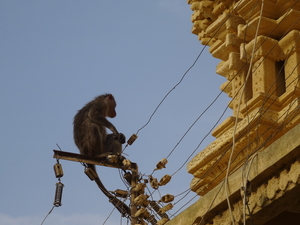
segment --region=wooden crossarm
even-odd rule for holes
[[[108,161],[106,157],[108,155],[94,157],[92,156],[88,156],[74,153],[61,151],[57,150],[52,150],[54,151],[54,155],[53,158],[61,159],[66,160],[72,161],[85,163],[97,165],[110,167],[117,168],[122,168],[122,162],[113,163],[109,162]]]

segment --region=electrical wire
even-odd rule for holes
[[[270,96],[268,98],[264,98],[263,106],[264,105],[265,105],[269,98],[275,93],[278,88],[280,88],[280,85],[282,85],[285,83],[281,83],[272,93],[268,95],[269,92],[274,85],[275,85],[278,78],[282,70],[284,70],[284,69],[286,62],[287,61],[285,61],[283,66],[280,69],[277,76],[276,75],[276,79],[272,84],[268,90],[266,94],[266,96]],[[243,197],[243,205],[244,203],[243,210],[243,220],[244,225],[246,224],[246,205],[248,209],[248,207],[246,204],[246,192]],[[246,182],[248,181],[248,177],[250,168],[249,166],[248,172],[246,174],[245,178],[242,178],[242,181],[243,187],[246,187]],[[264,110],[266,113],[269,107],[270,108],[276,100],[278,97],[277,98],[272,100],[274,101],[269,105],[267,109]],[[287,78],[292,75],[293,72],[297,67],[300,62],[298,62],[296,66],[289,76],[285,79],[285,80],[289,79]],[[259,123],[260,125],[260,121],[262,117],[260,116],[258,120],[257,125],[257,127]],[[244,168],[245,168],[247,164],[247,159],[244,164]],[[264,108],[262,106],[259,111],[262,112]],[[258,138],[258,129],[256,129],[256,135]],[[298,40],[295,42],[297,43],[299,39],[300,37],[298,37]],[[251,159],[250,164],[251,166],[252,161]],[[292,47],[295,48],[295,47],[296,46]],[[289,58],[288,56],[287,58]],[[291,83],[293,83],[292,81]],[[258,111],[257,113],[259,113]]]
[[[177,85],[172,89],[171,90],[160,103],[157,108],[156,108],[154,112],[151,116],[148,122],[139,130],[138,131],[138,132],[146,126],[150,121],[152,117],[153,116],[160,105],[165,99],[172,90],[175,89],[176,86],[179,85],[182,80],[186,74],[185,74]],[[184,137],[188,132],[189,132],[190,128],[199,120],[195,121],[196,122],[192,124],[192,125],[180,140],[175,147],[170,153],[167,157],[169,157],[173,152],[178,145]],[[198,59],[194,62],[195,63]],[[183,164],[184,165],[186,162]],[[188,159],[187,160],[188,162]]]
[[[53,210],[55,206],[54,205],[45,217],[42,222],[41,225],[43,225],[44,222],[51,213]]]
[[[171,176],[173,176],[183,168],[184,166],[194,154],[199,148],[203,142],[209,135],[214,129],[218,124],[224,115],[228,108],[228,105],[223,111],[221,115],[210,130],[208,131],[204,137],[188,157],[184,162]],[[197,121],[199,118],[198,116]],[[202,115],[201,113],[200,117]]]
[[[195,65],[199,59],[207,45],[212,41],[215,36],[222,27],[231,16],[231,14],[229,14],[225,21],[217,28],[213,36],[211,37],[210,38],[204,47],[203,46],[200,52],[190,67],[188,68],[179,81],[163,98],[157,106],[153,112],[150,116],[148,120],[145,125],[144,124],[141,128],[140,127],[136,133],[137,135],[139,132],[139,131],[146,127],[150,122],[152,118],[160,106],[171,92],[181,83],[187,74]],[[236,4],[239,5],[240,3]]]
[[[138,134],[140,130],[141,130],[148,125],[154,115],[160,106],[171,92],[182,82],[184,78],[187,74],[194,66],[202,54],[206,46],[204,46],[201,50],[195,61],[193,63],[184,74],[180,80],[164,97],[155,109],[153,113],[151,115],[147,123],[139,129],[136,133],[137,134]],[[223,92],[221,90],[220,92],[216,98],[213,101],[200,115],[197,119],[189,128],[185,133],[177,144],[169,154],[166,158],[168,158],[173,152],[179,144],[184,138],[185,136],[197,122],[205,113],[215,102]],[[214,35],[210,39],[207,44],[213,39],[215,35],[221,28],[225,23],[231,16],[231,14],[230,13],[228,17],[216,31]],[[173,174],[177,173],[184,165],[189,159],[192,155],[192,153],[183,165],[181,168],[180,168]],[[225,110],[220,118],[220,120],[225,113],[227,111]],[[154,190],[150,195],[152,198],[153,193],[157,190]],[[193,153],[197,150],[196,148]],[[214,125],[216,126],[218,122]],[[123,151],[124,151],[127,146],[126,146]],[[208,132],[207,137],[209,134]]]
[[[166,94],[157,106],[151,115],[149,119],[146,123],[146,124],[141,127],[141,129],[140,127],[136,133],[137,134],[144,128],[149,124],[152,118],[160,106],[165,100],[170,93],[181,83],[187,74],[194,66],[202,54],[204,50],[206,47],[205,45],[201,50],[200,52],[193,63],[186,71],[177,84]]]
[[[269,54],[274,47],[269,51],[269,53],[267,54]],[[272,30],[274,31],[276,28],[276,27]],[[282,19],[281,22],[283,21]],[[294,5],[295,5],[295,4],[294,3]],[[296,22],[297,22],[297,21],[296,20]],[[256,69],[255,68],[255,70],[256,70]]]
[[[268,95],[269,92],[274,85],[275,85],[278,78],[282,70],[284,70],[284,69],[286,62],[286,60],[283,65],[280,69],[277,76],[275,81],[272,84],[266,94],[266,96],[270,96],[268,98],[264,98],[263,106],[266,103],[272,94]],[[244,193],[243,202],[244,206],[243,207],[243,221],[244,225],[246,224],[246,193]],[[245,178],[242,179],[242,183],[244,187],[245,189],[246,187],[246,183],[248,180],[248,176],[250,168],[249,168]],[[290,26],[292,27],[288,29],[287,29],[286,33],[288,33],[291,28],[299,21],[299,18],[295,23]],[[268,108],[275,102],[277,98],[273,100],[273,101]],[[259,123],[261,117],[260,117],[257,123],[257,127],[260,122]],[[247,159],[244,164],[244,168],[245,167],[247,163]],[[273,93],[280,87],[278,86],[274,92],[273,90]],[[257,135],[258,137],[258,129],[256,129]],[[260,110],[261,112],[263,109],[263,107],[261,107]],[[249,206],[247,205],[248,210],[249,210]],[[268,109],[265,109],[265,113],[267,110]],[[290,11],[292,8],[289,9],[289,10]],[[286,12],[285,17],[287,14]],[[295,41],[298,42],[298,41],[299,40]],[[273,49],[275,47],[274,45]],[[295,47],[294,45],[293,49]],[[295,66],[294,70],[296,68]],[[291,72],[290,76],[292,74]],[[287,79],[288,78],[284,79],[287,80]],[[282,19],[281,22],[283,21]],[[284,34],[283,36],[285,36]],[[287,58],[289,58],[288,56]],[[281,83],[280,85],[282,85]]]
[[[189,132],[191,129],[198,121],[207,111],[217,100],[221,95],[222,94],[224,89],[228,86],[231,81],[219,92],[219,93],[215,98],[208,106],[198,117],[187,130],[184,134],[171,151],[166,157],[166,159],[169,158],[172,153],[173,153],[180,143],[185,137]],[[231,14],[230,13],[224,22],[220,25],[214,34],[209,40],[207,44],[211,41],[222,27],[231,16]],[[198,146],[194,152],[190,155],[186,161],[188,161],[190,157],[191,157],[198,148]],[[198,57],[201,55],[205,47],[204,47],[200,53]],[[228,107],[226,107],[226,109],[222,114],[222,116],[224,115]],[[217,126],[217,124],[222,117],[221,116],[216,124]],[[193,65],[194,65],[197,60],[196,60]],[[185,165],[183,164],[181,168]],[[237,74],[234,76],[237,76],[238,72]],[[149,121],[147,122],[150,122],[150,118]],[[176,171],[174,174],[177,173]],[[239,2],[238,6],[240,4]],[[179,168],[178,171],[180,170]]]
[[[147,126],[156,112],[160,106],[171,92],[182,82],[184,78],[187,74],[194,66],[198,60],[205,48],[204,46],[201,51],[192,65],[184,74],[181,79],[165,96],[159,104],[151,115],[147,123],[137,131],[137,135],[140,130],[141,130],[146,126]],[[223,92],[220,92],[220,93],[216,99],[212,102],[206,110],[202,113],[200,115],[189,128],[180,140],[172,150],[167,157],[168,158],[173,152],[178,145],[187,134],[190,130],[197,122],[208,109],[210,106],[214,104],[214,103],[221,94]],[[201,140],[201,142],[180,168],[175,172],[174,172],[172,176],[178,172],[186,163],[199,147],[202,142]],[[224,111],[221,116],[215,124],[213,128],[210,130],[208,134],[211,132],[218,123],[225,113],[228,108],[227,106],[225,111],[224,109]],[[105,224],[115,209],[117,207],[114,207],[112,211],[104,222],[103,225]],[[54,205],[43,221],[41,225],[42,225],[47,217],[52,211],[54,209]],[[250,171],[251,163],[248,169],[246,178],[247,176],[248,178],[249,171]],[[222,183],[218,192],[218,194],[222,186],[225,183]],[[175,214],[182,209],[181,207]],[[196,197],[197,195],[195,197],[191,199],[188,203]],[[212,202],[210,207],[209,208],[212,206],[213,202]],[[288,116],[288,113],[286,113],[286,116]],[[229,164],[228,169],[230,166],[230,162]],[[253,47],[254,51],[255,47]],[[184,197],[182,199],[186,197],[184,195]],[[215,199],[217,196],[216,194]],[[264,0],[261,1],[264,2]],[[251,59],[253,58],[252,56]],[[250,65],[252,64],[251,62]],[[282,128],[283,130],[283,125]]]
[[[172,154],[179,144],[184,138],[191,129],[197,122],[206,112],[216,101],[227,87],[232,81],[239,73],[242,69],[247,63],[245,63],[243,67],[239,70],[229,83],[223,88],[217,96],[211,103],[200,115],[193,123],[184,134],[179,141],[167,156],[166,158],[167,158]],[[218,29],[219,30],[229,18],[229,16],[226,21],[222,23]],[[271,31],[271,33],[275,30],[278,25]],[[266,39],[265,39],[259,47],[264,43]],[[209,40],[210,42],[211,40],[214,36]],[[232,100],[233,100],[236,98],[234,97]],[[282,22],[283,20],[279,21]],[[215,35],[217,32],[216,30]],[[262,60],[261,64],[263,62]],[[240,91],[239,89],[238,93]],[[228,108],[227,106],[226,110]],[[194,153],[193,151],[192,155]],[[257,3],[259,2],[258,0]],[[273,49],[275,46],[272,48]],[[269,53],[271,52],[270,50]],[[219,119],[218,122],[220,119],[219,117]],[[190,155],[189,158],[191,157]],[[246,28],[247,30],[247,27]]]
[[[199,117],[194,122],[185,133],[183,136],[177,144],[169,154],[166,158],[167,158],[172,154],[175,149],[185,136],[195,124],[202,116],[214,103],[222,93],[222,90],[219,94],[211,104],[205,109],[203,113],[201,113]],[[174,173],[173,174],[172,176],[179,171],[194,153],[199,147],[202,142],[201,142],[193,152],[188,158],[182,166]],[[214,128],[220,120],[226,111],[228,107],[226,107],[226,109],[222,114],[222,115],[219,119],[215,125],[205,137],[207,137],[209,134]],[[220,29],[221,27],[226,21],[218,28]],[[204,137],[203,141],[205,139]]]
[[[240,97],[238,101],[238,107],[237,109],[235,122],[233,132],[232,145],[232,149],[229,158],[228,165],[225,178],[225,188],[226,198],[230,214],[232,224],[234,224],[235,223],[229,198],[230,193],[229,192],[229,187],[228,180],[233,153],[235,149],[235,138],[237,127],[240,110],[241,103],[244,92],[245,92],[246,84],[247,83],[252,69],[252,65],[255,52],[256,48],[256,44],[258,35],[258,32],[260,27],[263,9],[264,9],[264,0],[262,0],[261,8],[260,12],[259,19],[255,35],[254,41],[254,45],[252,50],[252,54],[247,75],[245,81],[242,86],[243,86],[242,90],[240,94]]]
[[[286,123],[283,123],[287,121],[286,120],[285,120],[280,123],[282,124],[277,126],[278,128],[276,132],[275,132],[266,139],[266,140],[251,154],[255,156],[256,153],[266,145],[268,141],[270,141],[272,137],[276,136],[285,126]],[[277,121],[274,122],[272,126],[278,123],[276,122],[278,121],[285,115],[281,115],[281,117],[279,117]],[[296,114],[291,118],[290,119],[287,123],[290,121],[294,120],[292,119],[298,114]],[[272,128],[270,128],[264,132],[262,135],[267,132],[268,132],[268,130]],[[238,155],[234,158],[233,162],[234,161],[237,159]],[[290,109],[293,103],[294,104],[292,101],[290,104]],[[300,106],[298,106],[298,110],[300,110]],[[250,168],[249,169],[247,173],[249,174]],[[242,151],[243,150],[239,151],[242,152]],[[225,170],[222,171],[225,172]],[[288,116],[287,114],[286,117]],[[253,161],[253,158],[252,159]],[[252,162],[251,163],[252,165]]]
[[[292,121],[295,116],[296,118],[296,112],[293,117],[288,121],[285,119],[286,120],[282,121],[280,127],[278,124],[277,132],[275,133],[273,133],[273,135],[266,139],[264,143],[255,151],[257,155],[257,151],[259,151],[259,149],[264,148],[262,147],[266,145],[268,141],[270,141],[272,137],[277,136],[275,135],[281,131],[279,130],[282,130],[285,126],[285,125],[289,123],[289,121]],[[249,212],[251,215],[250,209],[249,211],[249,207],[247,204],[247,208]],[[247,177],[248,175],[250,170],[250,166],[247,173]],[[293,103],[294,102],[290,103],[290,108],[291,108]],[[289,116],[287,112],[285,117],[288,117]],[[298,106],[296,110],[300,111],[299,110],[299,108]],[[279,117],[278,121],[280,119]],[[251,216],[250,214],[250,218],[251,218]],[[295,79],[297,79],[296,77]],[[292,81],[291,83],[293,83]],[[276,124],[275,122],[274,124]],[[265,132],[267,132],[266,130]],[[237,159],[237,156],[236,157]],[[252,222],[252,219],[251,220]]]
[[[206,46],[205,45],[202,49],[194,62],[184,74],[179,82],[168,92],[155,109],[151,116],[150,117],[147,123],[139,129],[136,133],[136,134],[145,127],[146,127],[151,120],[153,116],[156,112],[157,110],[166,98],[182,81],[186,75],[194,66],[200,57],[204,50]],[[221,90],[221,91],[218,95],[212,102],[200,115],[188,129],[179,141],[171,151],[166,158],[167,158],[172,154],[179,144],[184,138],[191,129],[197,122],[205,113],[215,102],[223,92],[223,90]],[[209,40],[207,44],[208,45],[221,28],[231,16],[231,14],[229,14],[225,21],[220,25],[214,34]],[[194,153],[198,148],[200,145],[195,149],[195,150],[188,158],[185,162],[173,175],[177,173],[184,165]],[[223,88],[225,89],[229,84],[228,84]],[[235,6],[237,6],[241,3],[239,3]],[[226,110],[225,110],[223,114],[222,115],[224,114]],[[126,145],[125,149],[127,147]],[[125,150],[124,148],[123,152]]]
[[[106,225],[105,224],[108,220],[116,208],[117,207],[113,207],[112,211],[111,211],[107,217],[102,224],[102,225]]]
[[[291,72],[291,74],[290,75],[285,78],[288,79],[297,67],[300,62],[298,62],[298,63]],[[297,79],[296,77],[294,80],[291,81],[290,83],[287,87],[293,83],[293,82],[295,82],[293,81]],[[278,87],[273,91],[273,93],[277,91],[276,90]],[[260,117],[268,110],[266,109],[265,111]],[[241,136],[245,135],[243,134],[245,133],[241,134]],[[275,84],[275,81],[274,82]]]
[[[256,155],[260,148],[261,149],[270,139],[269,137],[253,154],[255,153]],[[281,126],[281,127],[277,132],[272,135],[275,136],[276,136],[277,133],[280,132],[281,128],[282,130],[284,126],[283,122]],[[178,211],[173,214],[172,216],[176,216],[174,215],[183,208],[186,204],[185,205],[181,207]],[[223,172],[218,175],[219,176],[227,170],[225,169],[224,168]],[[197,197],[197,195],[193,197],[187,204],[196,197]],[[237,159],[238,155],[232,160],[235,161]],[[224,178],[221,184],[222,185],[224,184],[225,180]],[[209,211],[211,206],[210,206],[208,210],[207,209],[207,213]],[[203,219],[206,214],[204,214],[202,218]],[[248,172],[249,174],[250,169],[249,167]],[[298,108],[300,111],[300,106]],[[211,183],[215,181],[214,180],[212,181],[211,182]],[[213,200],[211,204],[211,205],[213,204]],[[291,121],[293,118],[290,119],[290,120]],[[219,189],[218,194],[220,190],[221,189]],[[276,123],[277,122],[273,123],[276,124]],[[242,151],[241,149],[240,153]],[[296,116],[295,114],[294,117]],[[251,163],[252,165],[252,160]],[[216,198],[217,194],[215,197]],[[267,132],[266,130],[265,132]],[[242,134],[241,136],[243,136]],[[200,222],[199,224],[201,224]],[[252,159],[253,161],[253,158]]]

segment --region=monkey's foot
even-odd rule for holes
[[[119,156],[117,155],[109,155],[108,154],[107,159],[110,163],[117,163],[119,159]]]
[[[104,153],[103,153],[99,155],[95,156],[98,158],[102,161],[107,161],[111,163],[116,163],[121,162],[124,158],[125,160],[125,157],[121,155],[117,154],[115,154],[112,152],[106,152]]]
[[[112,155],[114,153],[110,152],[107,152],[103,153],[99,155],[97,155],[97,157],[103,159],[101,158],[105,158],[109,155]]]
[[[116,163],[121,162],[125,159],[126,159],[125,157],[119,154],[113,154],[113,153],[109,155],[108,154],[107,159],[112,163]]]

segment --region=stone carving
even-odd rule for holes
[[[300,122],[299,110],[300,84],[299,80],[300,70],[300,44],[299,40],[300,32],[300,2],[290,1],[265,1],[261,20],[259,16],[262,7],[254,0],[243,1],[231,0],[187,0],[193,11],[192,19],[193,24],[192,33],[197,35],[201,43],[210,47],[209,51],[213,56],[222,60],[217,67],[217,73],[227,78],[228,81],[221,85],[221,89],[233,99],[228,106],[233,109],[233,116],[226,120],[216,128],[213,134],[217,139],[210,144],[190,161],[188,165],[188,171],[195,177],[191,183],[191,189],[201,195],[205,194],[219,183],[225,176],[225,171],[228,166],[229,155],[232,150],[233,136],[235,137],[235,143],[233,155],[234,160],[231,165],[231,171],[242,165],[246,157],[254,152],[261,151],[287,132]],[[260,20],[257,39],[254,37]],[[252,64],[250,74],[248,71],[252,57]],[[237,120],[236,131],[234,134],[234,125]],[[251,54],[255,46],[255,55]]]
[[[251,215],[255,218],[255,214],[265,207],[272,204],[274,210],[269,213],[271,214],[264,214],[263,220],[265,222],[284,211],[295,211],[299,206],[300,196],[291,196],[290,199],[286,199],[290,204],[277,203],[276,200],[283,196],[286,192],[291,191],[298,185],[300,184],[300,160],[296,160],[288,169],[285,169],[277,175],[272,177],[268,180],[260,185],[256,190],[252,192],[249,198],[248,205]],[[206,224],[211,224],[211,221],[215,225],[231,224],[230,213],[228,209],[221,212],[210,221]],[[243,200],[241,199],[233,204],[233,209],[232,213],[236,224],[242,224],[243,220]],[[251,219],[249,215],[248,208],[247,210],[246,215],[247,220]],[[256,219],[257,224],[261,224]]]

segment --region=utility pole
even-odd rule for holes
[[[131,225],[135,225],[137,224],[137,220],[135,216],[135,215],[137,211],[137,207],[135,203],[134,204],[134,200],[137,196],[136,192],[134,191],[133,190],[131,194],[130,192],[131,211]],[[132,174],[131,185],[131,189],[133,189],[138,183],[138,167],[136,163],[131,163],[131,170]]]
[[[116,192],[113,194],[106,189],[96,174],[94,175],[89,172],[85,174],[92,180],[95,180],[100,190],[107,196],[109,200],[123,216],[131,219],[131,225],[134,225],[150,223],[152,225],[162,225],[169,221],[169,217],[165,212],[172,209],[173,205],[170,202],[174,200],[174,196],[170,195],[162,196],[160,201],[164,203],[170,203],[162,208],[154,200],[150,201],[146,199],[150,196],[145,195],[145,188],[148,181],[143,183],[138,183],[140,182],[139,178],[138,167],[136,163],[130,162],[130,160],[117,156],[116,158],[105,155],[96,157],[89,156],[73,153],[56,150],[53,150],[54,154],[53,158],[66,160],[89,164],[111,167],[131,171],[125,173],[124,177],[130,185],[130,192],[120,190],[122,196],[118,196]],[[159,182],[150,175],[149,181],[152,188],[157,189],[159,185],[164,185],[170,181],[171,177],[170,175],[165,175]],[[130,207],[129,207],[117,197],[122,197],[130,195]],[[157,168],[159,169],[163,168],[166,163],[165,160],[158,162]],[[149,209],[156,212],[156,216],[161,216],[161,220],[157,221],[154,215],[149,213]],[[98,179],[92,179],[95,175]]]
[[[123,169],[124,167],[123,163],[119,160],[115,162],[108,162],[105,157],[97,157],[87,156],[79,154],[68,152],[61,151],[57,150],[53,150],[54,154],[53,158],[66,160],[84,163],[87,163],[97,165]],[[134,190],[130,194],[130,215],[126,215],[131,217],[131,225],[135,225],[138,224],[138,220],[135,215],[137,211],[137,206],[134,202],[134,200],[137,196],[137,194]],[[131,171],[131,178],[130,183],[131,189],[135,187],[138,183],[138,168],[137,164],[129,161],[130,165],[127,169]],[[121,203],[125,205],[125,209],[126,208],[128,207],[122,202],[114,197],[119,202],[115,204],[119,204]],[[125,217],[125,210],[121,210],[121,212],[117,206],[117,208]]]

